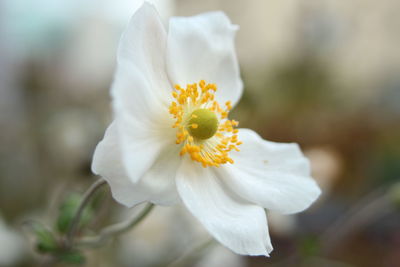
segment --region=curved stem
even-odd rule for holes
[[[191,266],[195,264],[211,247],[216,244],[212,238],[206,240],[202,243],[193,248],[184,254],[168,264],[165,265],[168,267],[180,267]]]
[[[328,253],[334,249],[342,240],[350,235],[354,231],[358,228],[361,228],[368,224],[381,218],[385,215],[391,212],[392,208],[388,194],[386,192],[373,198],[367,198],[366,201],[362,201],[363,206],[357,205],[347,213],[343,217],[338,219],[333,225],[333,226],[324,233],[321,238],[321,243],[323,246],[323,252]]]
[[[344,239],[349,237],[353,231],[355,231],[381,218],[393,210],[388,193],[384,188],[378,188],[378,189],[369,194],[358,202],[351,208],[335,221],[332,224],[319,238],[319,242],[321,245],[321,251],[322,255],[329,255]],[[271,265],[277,267],[293,266],[299,261],[301,256],[298,250],[281,261]]]
[[[96,247],[107,239],[111,237],[116,236],[130,230],[143,220],[150,212],[154,208],[154,204],[149,203],[138,215],[134,217],[130,220],[115,224],[107,227],[102,230],[98,236],[92,237],[88,237],[83,239],[77,243],[77,246],[84,247]]]
[[[72,246],[74,236],[75,236],[78,226],[80,219],[84,209],[89,202],[89,201],[96,191],[104,185],[106,184],[106,181],[102,179],[99,179],[91,185],[87,191],[85,192],[83,196],[80,204],[77,210],[69,228],[69,230],[66,235],[66,246],[68,247]]]

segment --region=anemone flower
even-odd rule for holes
[[[183,202],[186,207],[204,226],[215,239],[238,254],[268,256],[272,249],[268,228],[265,209],[288,214],[303,211],[319,196],[320,190],[310,175],[309,163],[296,144],[271,142],[264,140],[252,130],[236,128],[238,122],[228,119],[228,113],[241,97],[243,88],[234,47],[234,36],[238,27],[232,24],[223,12],[210,12],[191,17],[174,17],[170,19],[168,31],[163,26],[155,7],[145,2],[133,16],[121,38],[117,54],[117,68],[111,90],[114,119],[106,131],[104,138],[97,146],[92,165],[93,172],[103,177],[110,185],[113,197],[123,205],[131,207],[143,201],[165,206]]]

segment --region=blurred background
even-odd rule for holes
[[[400,266],[400,186],[400,2],[396,0],[357,0],[347,1],[325,0],[246,1],[232,0],[153,0],[166,24],[170,15],[188,16],[211,10],[221,10],[227,13],[233,23],[241,25],[235,40],[245,88],[244,97],[230,116],[246,127],[255,130],[266,139],[279,142],[298,142],[312,163],[313,175],[323,190],[321,198],[307,212],[290,216],[267,213],[274,250],[270,257],[240,257],[214,243],[208,243],[209,237],[202,227],[182,207],[164,208],[158,207],[134,230],[100,248],[85,251],[86,266],[164,266],[173,261],[176,266],[309,266]],[[26,219],[36,219],[53,228],[59,205],[70,192],[82,193],[95,179],[89,170],[93,151],[111,120],[109,89],[115,66],[116,47],[122,30],[141,1],[129,0],[58,0],[1,0],[0,8],[0,266],[39,266],[43,257],[35,251],[31,233],[22,226]],[[123,208],[113,201],[108,191],[104,188],[96,213],[99,217],[87,227],[95,232],[106,225],[122,220],[137,211]]]

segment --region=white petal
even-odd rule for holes
[[[140,75],[145,77],[150,87],[148,89],[163,101],[165,95],[169,96],[172,88],[164,85],[170,85],[166,71],[166,65],[165,60],[166,56],[167,36],[164,26],[161,21],[158,13],[153,5],[145,1],[144,4],[135,12],[130,21],[121,38],[118,49],[117,57],[119,69],[124,69],[129,72],[131,67],[136,68]],[[132,85],[134,90],[141,90],[145,88],[136,88],[136,85]],[[129,77],[130,73],[126,73]]]
[[[261,207],[243,201],[237,198],[225,187],[220,182],[211,168],[202,168],[201,165],[190,160],[185,159],[178,171],[176,184],[180,195],[185,205],[194,216],[198,218],[208,231],[213,236],[221,243],[238,254],[251,255],[267,255],[272,249],[270,241],[265,213]]]
[[[167,49],[167,65],[170,78],[173,83],[183,86],[198,82],[203,79],[210,83],[216,83],[218,88],[216,95],[217,100],[223,105],[226,101],[231,100],[233,105],[239,100],[242,93],[242,81],[240,77],[239,68],[235,52],[234,43],[234,37],[237,26],[231,24],[227,16],[221,12],[212,12],[190,17],[175,17],[171,18],[169,26]]]
[[[175,176],[176,170],[179,164],[178,156],[174,157],[171,153],[178,154],[172,150],[168,153],[162,154],[142,179],[134,184],[128,176],[121,158],[121,150],[119,141],[119,137],[115,123],[112,123],[107,130],[103,140],[97,146],[93,157],[92,168],[93,172],[103,177],[110,185],[113,197],[122,204],[130,207],[142,202],[147,201],[161,205],[172,205],[179,201],[179,198],[176,191],[175,180]]]
[[[148,170],[164,147],[170,136],[173,136],[172,119],[168,111],[168,107],[170,100],[171,85],[166,74],[165,65],[166,33],[154,7],[146,2],[133,16],[121,39],[118,51],[118,65],[111,91],[113,98],[113,107],[116,120],[118,125],[124,162],[130,178],[135,182]]]
[[[226,182],[234,191],[245,199],[258,204],[265,208],[287,214],[292,213],[299,212],[309,207],[317,198],[321,192],[317,184],[310,176],[310,169],[308,160],[302,154],[297,144],[291,143],[275,143],[264,140],[254,132],[248,129],[239,129],[239,138],[243,143],[240,147],[240,152],[230,153],[235,162],[233,165],[225,165],[218,170]]]

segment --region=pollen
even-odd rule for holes
[[[183,156],[187,154],[191,159],[202,164],[203,167],[213,166],[218,167],[222,164],[231,163],[235,163],[229,156],[229,152],[233,151],[239,151],[238,146],[243,143],[238,140],[238,136],[237,121],[227,119],[229,112],[232,108],[231,102],[227,100],[223,108],[215,99],[215,93],[218,87],[202,80],[198,83],[188,84],[185,89],[179,85],[175,85],[175,90],[171,93],[174,100],[169,107],[169,112],[173,117],[175,121],[172,127],[177,129],[176,134],[176,144],[181,146],[180,155]]]

